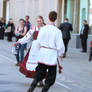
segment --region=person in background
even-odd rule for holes
[[[6,22],[4,18],[2,18],[2,22],[4,26],[4,30],[6,26]],[[4,31],[5,31],[5,30]]]
[[[6,28],[7,32],[7,37],[8,35],[7,39],[8,41],[12,41],[12,38],[14,33],[15,27],[12,19],[10,18],[8,22],[8,24]]]
[[[5,27],[5,23],[4,18],[0,18],[0,39],[4,40],[2,39],[4,39]]]
[[[68,47],[69,41],[71,38],[71,34],[69,33],[73,31],[72,24],[70,24],[68,18],[65,18],[64,21],[64,23],[61,23],[59,27],[60,30],[62,31],[64,44],[65,46],[65,51],[63,56],[65,59],[67,51]]]
[[[15,34],[17,42],[20,38],[22,38],[26,35],[27,31],[27,27],[23,24],[25,23],[24,19],[20,19],[19,21],[19,25],[15,30]],[[21,62],[22,63],[24,56],[24,44],[20,44],[17,46],[18,52],[17,50],[17,55],[16,56],[17,62],[16,66],[20,66]]]
[[[92,58],[92,40],[90,43],[90,51],[89,58],[89,62],[91,62]]]
[[[81,44],[82,46],[82,51],[83,53],[87,52],[87,43],[88,35],[89,25],[88,25],[86,20],[84,20],[83,23],[80,33]]]
[[[29,15],[25,16],[25,25],[27,28],[27,33],[31,28],[32,30],[32,26],[29,20],[31,18],[28,16]],[[24,44],[25,49],[27,49],[27,43]]]
[[[27,28],[27,33],[31,28],[32,30],[32,26],[29,20],[30,18],[31,17],[27,16],[25,18],[25,25]]]

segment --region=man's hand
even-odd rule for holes
[[[12,45],[15,46],[16,46],[20,44],[21,43],[17,42]]]
[[[62,69],[63,69],[61,65],[59,65],[59,70],[58,71],[60,75],[62,73]]]
[[[59,56],[61,62],[62,60],[63,62],[63,56]]]

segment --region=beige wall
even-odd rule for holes
[[[47,20],[49,11],[53,10],[58,11],[59,15],[58,23],[60,24],[61,20],[62,22],[63,16],[63,14],[62,16],[64,9],[62,8],[63,2],[61,2],[65,0],[9,0],[10,9],[9,12],[10,18],[13,18],[14,22],[17,24],[19,19],[22,18],[23,18],[27,15],[31,16],[30,17],[30,20],[34,26],[35,22],[36,16],[41,15],[44,17],[46,23],[48,23],[48,18]],[[4,16],[3,15],[3,1],[5,0],[0,0],[0,17]],[[62,9],[63,10],[59,10],[58,7]],[[89,0],[91,1],[92,1],[92,0]],[[90,18],[91,20],[91,17]]]
[[[49,11],[53,10],[57,11],[58,0],[9,0],[10,9],[9,12],[10,18],[14,18],[13,19],[16,24],[18,24],[18,20],[21,18],[23,18],[27,15],[31,16],[30,17],[30,20],[34,26],[35,22],[36,16],[40,15],[44,17],[46,23],[48,23],[48,19],[47,21]],[[0,16],[2,16],[3,11],[2,13],[3,8],[2,10],[3,4],[3,0],[0,0]]]

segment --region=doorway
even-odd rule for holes
[[[6,21],[6,23],[7,23],[10,17],[10,7],[9,0],[4,0],[3,3],[3,16]]]
[[[57,24],[59,26],[62,21],[62,0],[58,0],[58,11],[57,9],[58,13],[58,17]]]

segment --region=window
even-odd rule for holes
[[[90,0],[89,3],[89,20],[90,32],[92,35],[92,0]]]

